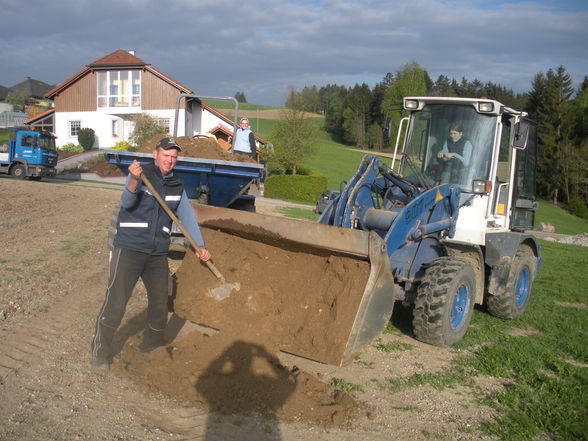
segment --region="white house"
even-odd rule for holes
[[[176,102],[181,94],[194,95],[194,92],[135,56],[133,51],[117,50],[92,62],[70,77],[57,85],[44,96],[54,101],[54,108],[39,115],[28,119],[25,123],[56,133],[58,147],[68,143],[78,143],[77,136],[80,128],[92,128],[96,136],[95,147],[103,149],[111,148],[119,141],[127,141],[133,129],[133,116],[144,112],[156,118],[169,134],[173,134],[176,110]],[[178,114],[178,136],[193,136],[200,133],[232,133],[234,122],[197,98],[181,98]]]

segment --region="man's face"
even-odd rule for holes
[[[250,123],[246,120],[244,120],[240,122],[240,128],[244,130],[248,128],[249,124]]]
[[[164,176],[171,172],[175,165],[177,161],[178,154],[178,150],[174,148],[167,150],[161,149],[157,149],[153,151],[154,159],[154,163],[160,170],[162,175]]]

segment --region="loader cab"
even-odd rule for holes
[[[489,176],[497,119],[495,115],[479,113],[474,106],[466,104],[429,104],[422,109],[411,114],[404,151],[400,166],[401,172],[408,180],[418,185],[427,184],[430,188],[443,184],[453,184],[459,186],[462,192],[471,193],[475,191],[474,181],[487,180]]]
[[[536,147],[536,126],[525,118],[526,114],[509,108],[494,100],[461,98],[417,97],[404,99],[404,110],[409,112],[409,116],[403,120],[406,124],[402,150],[396,147],[400,161],[399,171],[405,179],[422,188],[433,188],[443,184],[451,184],[460,188],[463,201],[469,199],[468,205],[460,209],[456,239],[484,245],[486,232],[493,231],[524,230],[532,228],[536,206],[535,191]]]

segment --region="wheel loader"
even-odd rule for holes
[[[295,345],[290,336],[304,328],[300,323],[290,326],[288,315],[272,332],[281,350],[335,365],[345,364],[370,341],[379,335],[390,320],[394,305],[400,303],[411,309],[414,335],[418,340],[435,345],[453,345],[466,334],[475,304],[484,306],[490,314],[503,319],[513,319],[521,315],[529,304],[532,283],[540,266],[540,246],[526,230],[532,229],[537,205],[535,190],[537,126],[523,113],[490,99],[431,97],[405,97],[402,106],[405,117],[400,121],[393,158],[387,163],[377,156],[366,155],[337,198],[330,202],[316,224],[307,222],[201,205],[195,207],[201,226],[306,255],[337,256],[369,262],[369,273],[364,286],[354,289],[350,299],[340,300],[338,307],[345,301],[354,312],[350,318],[324,317],[318,308],[303,319],[305,323],[320,324],[325,331],[314,334],[306,347]],[[236,324],[223,322],[221,318],[233,311],[245,311],[247,304],[255,295],[242,283],[242,292],[220,302],[208,298],[211,308],[207,314],[184,310],[185,318],[204,325],[211,320],[210,311],[218,310],[218,320],[212,319],[212,326],[221,329]],[[327,356],[316,348],[335,345],[328,339],[334,326],[344,334],[343,343]],[[275,292],[292,289],[285,302],[306,302],[295,292],[303,280],[292,274],[291,287],[276,287]],[[195,295],[192,288],[180,285],[178,297]],[[265,262],[266,279],[272,284],[271,262]],[[318,298],[324,294],[317,289],[312,295]],[[273,301],[265,292],[264,302]]]

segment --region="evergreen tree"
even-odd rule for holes
[[[347,98],[345,108],[343,114],[343,119],[344,139],[349,143],[361,148],[367,147],[366,139],[370,106],[372,101],[372,94],[368,86],[364,82],[361,86],[357,85],[352,89]]]
[[[349,92],[344,86],[330,85],[325,88],[324,94],[325,98],[325,123],[325,130],[342,140],[343,138],[343,112],[345,108],[345,104],[346,98]]]
[[[572,133],[571,103],[570,99],[573,94],[572,82],[570,76],[562,65],[556,70],[549,69],[546,75],[536,74],[533,84],[533,88],[529,96],[529,115],[538,122],[538,163],[537,188],[540,195],[552,199],[556,202],[564,197],[567,203],[570,195],[569,180],[569,169],[566,165],[565,152],[569,152],[569,144]]]
[[[439,76],[432,86],[431,85],[430,94],[433,96],[456,96],[456,92],[452,87],[452,85],[448,77],[444,75],[439,75]]]

